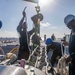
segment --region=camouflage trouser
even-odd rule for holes
[[[18,54],[18,56],[17,60],[19,60],[23,59],[27,60],[29,57],[30,52],[28,46],[20,46]]]

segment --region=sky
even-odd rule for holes
[[[55,34],[56,38],[61,38],[66,34],[70,34],[70,30],[68,29],[64,23],[64,17],[68,15],[68,14],[72,14],[75,15],[75,0],[46,0],[46,2],[43,2],[39,4],[40,6],[40,13],[42,13],[44,17],[43,21],[41,21],[40,26],[40,36],[43,38],[46,33],[47,38],[48,37],[51,37],[52,34]],[[16,29],[22,17],[22,12],[25,6],[26,8],[27,6],[26,10],[27,20],[28,31],[32,29],[33,27],[33,23],[31,19],[32,16],[36,14],[37,14],[36,11],[35,7],[37,4],[21,0],[0,0],[0,20],[1,20],[3,24],[2,23],[2,28],[0,30],[0,37],[19,37],[19,36]]]

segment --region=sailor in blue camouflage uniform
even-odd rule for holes
[[[47,48],[47,53],[50,51],[54,52],[53,53],[51,57],[50,61],[52,65],[53,67],[55,63],[57,63],[59,58],[61,58],[62,54],[61,45],[62,44],[58,42],[54,42],[51,38],[47,38],[46,42]],[[64,50],[63,44],[62,46],[63,50]]]
[[[75,75],[75,16],[71,14],[69,15],[67,15],[64,20],[65,23],[70,30],[71,28],[71,32],[69,42],[69,51],[71,59],[72,67],[71,66],[71,71],[70,75]]]
[[[29,44],[30,40],[30,36],[34,33],[34,27],[32,30],[28,31],[27,30],[27,23],[25,21],[26,14],[24,10],[22,14],[23,16],[18,26],[17,25],[17,30],[20,36],[19,39],[20,46],[19,49],[18,56],[17,60],[25,59],[26,61],[29,57],[30,51]]]

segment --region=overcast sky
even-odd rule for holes
[[[69,14],[74,14],[75,16],[75,0],[45,0],[48,1],[44,3],[44,2],[40,4],[41,9],[40,13],[42,13],[44,17],[43,22],[42,20],[40,24],[41,28],[40,27],[41,31],[41,37],[43,37],[45,33],[47,36],[48,37],[52,37],[50,36],[54,33],[57,39],[58,38],[63,37],[65,32],[65,34],[70,34],[70,30],[68,29],[64,23],[64,17]],[[26,8],[27,6],[26,13],[27,17],[28,31],[32,29],[33,27],[33,23],[31,19],[32,16],[36,14],[36,12],[35,8],[36,4],[34,3],[32,3],[20,0],[0,0],[0,19],[3,23],[3,25],[1,29],[0,30],[0,37],[18,37],[18,34],[16,28],[18,25],[22,17],[22,12],[25,6]]]

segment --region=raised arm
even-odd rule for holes
[[[17,31],[20,32],[22,28],[23,23],[26,16],[26,14],[24,10],[23,12],[23,16],[18,26],[17,27]]]

